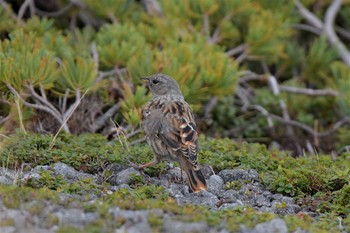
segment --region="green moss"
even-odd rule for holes
[[[63,226],[59,228],[56,232],[59,233],[69,233],[73,232],[80,233],[86,232],[84,230],[76,227],[70,226]]]
[[[15,222],[15,220],[11,218],[6,218],[8,219],[2,219],[0,222],[0,227],[10,226],[14,226]]]
[[[163,224],[163,221],[162,216],[159,215],[155,213],[150,212],[152,213],[149,213],[148,218],[148,222],[151,227],[153,232],[158,233],[156,232],[160,232],[160,230]]]
[[[25,187],[21,187],[21,188],[14,186],[1,186],[0,184],[0,196],[3,203],[7,208],[19,208],[22,202],[23,203],[32,200],[50,200],[56,202],[58,202],[58,197],[57,193],[53,191],[46,188],[36,189],[29,188]]]
[[[137,187],[133,192],[126,189],[121,189],[110,195],[99,198],[96,202],[88,203],[83,199],[74,199],[76,208],[82,208],[86,212],[96,211],[100,215],[94,222],[84,226],[81,230],[65,226],[60,228],[58,232],[111,232],[116,228],[120,227],[127,221],[123,218],[114,219],[109,213],[108,209],[114,206],[123,209],[133,210],[160,209],[171,216],[176,220],[187,222],[196,222],[201,221],[205,222],[210,226],[217,228],[220,225],[232,232],[239,231],[241,223],[252,229],[256,224],[269,221],[277,217],[275,214],[258,212],[254,209],[248,208],[229,209],[218,211],[209,210],[205,207],[201,206],[194,206],[189,204],[181,206],[177,205],[175,200],[164,194],[164,188],[153,186],[146,186],[142,187]],[[0,186],[0,196],[7,208],[18,208],[19,204],[29,202],[35,200],[39,203],[49,202],[53,202],[59,205],[68,207],[70,203],[60,201],[57,197],[58,191],[49,190],[46,188],[35,189],[26,187],[4,186]],[[303,213],[298,213],[300,214],[283,217],[290,231],[294,231],[298,228],[311,232],[341,232],[338,230],[339,220],[339,215],[332,213],[327,213],[316,220]],[[155,213],[151,213],[148,217],[148,221],[155,232],[160,231],[163,223],[162,215]],[[49,227],[57,223],[57,217],[48,215],[47,220],[47,226]],[[350,216],[344,216],[342,222],[345,230],[349,229]],[[41,204],[39,208],[31,209],[33,214],[41,214],[43,209]]]
[[[331,156],[323,155],[295,158],[290,157],[287,153],[267,150],[265,146],[257,144],[235,143],[228,139],[217,140],[200,137],[200,163],[212,165],[215,172],[225,169],[239,168],[246,169],[255,169],[259,174],[261,182],[273,192],[291,196],[297,196],[300,204],[329,217],[315,220],[304,216],[285,217],[288,225],[292,230],[298,227],[315,233],[318,229],[326,231],[337,227],[339,221],[336,217],[342,217],[344,225],[349,226],[349,197],[350,190],[348,182],[350,162],[349,154],[344,154],[333,160]],[[122,164],[126,164],[128,159],[140,164],[150,161],[153,156],[148,146],[144,144],[131,147],[126,147],[120,144],[108,145],[103,137],[95,135],[83,135],[79,137],[63,134],[58,137],[54,147],[50,151],[48,147],[51,141],[51,136],[45,135],[23,134],[19,133],[5,141],[1,161],[11,160],[10,166],[19,166],[24,162],[36,165],[51,164],[58,161],[65,162],[77,169],[87,172],[96,172],[101,171],[105,164],[113,162]],[[206,207],[188,205],[180,206],[164,191],[164,187],[144,184],[143,176],[134,175],[130,182],[134,190],[121,189],[114,193],[101,197],[98,202],[92,204],[84,202],[79,204],[85,211],[97,211],[102,219],[111,221],[108,209],[112,206],[117,206],[122,209],[137,210],[157,208],[171,214],[178,220],[191,222],[196,221],[203,221],[214,227],[224,219],[231,231],[237,230],[242,222],[249,226],[272,219],[276,215],[241,209],[220,211],[209,211]],[[109,184],[96,185],[92,179],[82,179],[70,184],[66,183],[61,176],[56,176],[50,170],[41,172],[41,178],[34,183],[27,184],[38,189],[32,189],[24,187],[18,188],[10,186],[6,187],[0,186],[1,199],[8,208],[17,208],[24,202],[34,199],[47,200],[69,206],[69,200],[62,204],[56,196],[60,192],[80,194],[85,201],[90,199],[84,195],[92,193],[96,194],[107,193],[104,186]],[[165,168],[164,162],[159,165],[146,169],[146,173],[156,176]],[[239,189],[244,181],[234,181],[226,184],[227,188]],[[155,216],[150,216],[150,220],[154,226],[157,231],[160,222],[155,221]],[[39,213],[43,206],[39,205],[29,211],[35,214]],[[98,220],[92,225],[103,226]],[[282,203],[279,207],[284,208],[286,204]],[[246,195],[252,194],[248,191]]]

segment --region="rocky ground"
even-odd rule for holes
[[[269,192],[259,182],[259,175],[255,170],[227,169],[215,174],[209,169],[204,169],[205,175],[208,179],[208,190],[197,193],[190,192],[186,182],[180,182],[180,171],[178,167],[170,166],[167,171],[157,177],[150,177],[131,167],[123,167],[117,164],[110,165],[103,173],[94,175],[78,171],[63,163],[56,163],[51,166],[37,166],[24,173],[3,168],[0,171],[0,185],[11,185],[15,183],[27,186],[38,187],[50,184],[54,187],[56,182],[73,184],[80,180],[91,180],[90,187],[82,187],[81,191],[73,193],[65,192],[58,192],[59,201],[45,200],[44,204],[35,199],[20,200],[20,204],[13,208],[0,199],[0,233],[25,232],[58,232],[62,228],[71,226],[75,229],[82,229],[101,217],[101,212],[97,209],[88,211],[77,204],[80,200],[87,203],[98,203],[101,197],[111,195],[121,189],[134,192],[133,184],[140,182],[135,186],[150,185],[165,187],[164,192],[180,206],[188,204],[203,206],[213,212],[227,209],[240,210],[250,207],[260,212],[267,212],[277,214],[273,219],[253,226],[240,225],[238,231],[246,233],[281,232],[291,232],[282,216],[301,213],[317,218],[317,214],[304,207],[300,207],[293,198]],[[212,225],[202,221],[189,222],[178,218],[178,216],[161,208],[128,209],[114,205],[106,206],[108,214],[116,221],[122,219],[116,226],[108,226],[115,229],[115,232],[127,232],[131,233],[144,232],[228,232],[224,221]],[[150,219],[157,219],[157,227],[155,228]],[[40,210],[32,211],[36,205],[41,206]],[[300,227],[292,232],[305,232]],[[108,184],[101,187],[101,183]]]

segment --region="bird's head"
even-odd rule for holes
[[[145,78],[140,78],[148,82],[148,86],[153,96],[162,96],[169,95],[178,96],[182,96],[181,90],[180,89],[177,83],[174,79],[169,76],[162,74],[159,73]]]

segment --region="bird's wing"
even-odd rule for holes
[[[198,135],[193,115],[189,106],[186,102],[180,101],[172,101],[162,107],[162,113],[163,119],[159,122],[161,122],[161,126],[158,131],[158,137],[168,146],[174,151],[183,156],[194,166],[197,166],[198,142]]]

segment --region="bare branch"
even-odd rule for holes
[[[345,117],[334,124],[329,130],[322,132],[318,132],[316,131],[311,127],[303,123],[293,120],[288,120],[281,117],[277,115],[269,113],[266,109],[259,105],[250,105],[249,108],[252,108],[259,111],[260,112],[266,117],[269,119],[270,118],[284,124],[286,124],[297,127],[307,132],[315,137],[324,137],[328,136],[333,133],[344,124],[350,124],[350,117]]]
[[[142,143],[142,142],[146,141],[146,140],[145,136],[144,138],[141,138],[136,140],[129,143],[129,146],[133,146],[133,145]]]
[[[350,54],[346,47],[339,39],[334,30],[333,26],[336,15],[339,10],[342,3],[342,0],[333,0],[332,3],[326,12],[325,19],[324,30],[330,43],[334,46],[335,46],[338,52],[342,59],[347,65],[349,68],[350,66]]]
[[[300,94],[312,96],[337,96],[340,94],[336,91],[331,89],[320,90],[314,89],[301,88],[289,86],[280,85],[280,90],[283,91],[298,94]]]
[[[96,132],[102,128],[106,123],[120,108],[120,103],[116,103],[105,113],[97,119],[94,123],[93,131]]]
[[[66,110],[67,103],[68,97],[70,91],[68,88],[65,92],[62,102],[62,106],[61,111],[63,114]]]
[[[163,16],[162,15],[162,11],[160,6],[157,0],[142,0],[141,2],[145,5],[147,13],[151,15]]]
[[[347,39],[350,40],[350,32],[338,26],[335,26],[335,28],[336,32],[337,32],[342,36]]]
[[[91,47],[91,51],[95,67],[95,70],[98,71],[99,69],[99,56],[96,45],[95,43],[92,43]]]
[[[28,7],[30,8],[31,16],[35,14],[34,8],[35,9],[34,1],[32,0],[25,0],[25,1],[21,6],[18,12],[17,22],[18,24],[23,17],[25,12]]]
[[[75,4],[71,2],[69,2],[68,5],[67,5],[61,9],[55,12],[46,12],[41,10],[37,8],[36,9],[36,13],[41,16],[52,17],[58,17],[63,15],[67,13]]]
[[[240,56],[235,59],[235,61],[239,64],[244,61],[247,57],[248,56],[248,52],[245,50]]]
[[[141,132],[143,131],[141,129],[137,129],[135,130],[134,130],[125,136],[126,139],[128,139],[140,133]]]
[[[287,121],[291,119],[286,105],[284,100],[281,98],[280,97],[280,90],[279,85],[276,78],[272,75],[269,75],[268,81],[270,85],[271,90],[274,95],[279,97],[279,104],[282,111],[283,117],[283,119],[287,120]],[[290,136],[294,135],[294,133],[293,129],[289,126],[287,126],[287,134]],[[269,73],[267,65],[264,63],[263,62],[264,70],[268,71]]]
[[[294,0],[295,3],[299,10],[299,11],[306,21],[318,29],[323,30],[330,44],[335,47],[338,53],[346,65],[350,67],[350,54],[346,47],[339,39],[334,30],[334,21],[342,3],[342,0],[333,0],[326,12],[325,19],[325,24],[320,20],[311,12],[302,5],[299,0]]]
[[[57,109],[46,99],[41,96],[37,94],[32,85],[33,84],[29,84],[28,87],[28,88],[30,91],[33,97],[52,110],[58,118],[61,118],[61,115]]]
[[[336,91],[331,89],[312,89],[296,87],[281,85],[279,85],[279,90],[281,91],[293,93],[297,94],[301,94],[311,96],[337,96],[340,94]],[[241,78],[239,79],[239,83],[243,83],[251,81],[260,81],[267,82],[266,75],[259,75],[253,72],[249,71],[245,71],[240,73]]]
[[[82,97],[81,99],[80,89],[76,89],[75,94],[75,103],[71,105],[68,109],[63,115],[63,120],[66,121],[68,120],[74,111],[78,106],[80,104]],[[88,91],[84,92],[87,93],[87,92]]]
[[[322,32],[322,30],[313,26],[305,24],[296,24],[292,25],[292,28],[298,29],[306,31],[313,33],[317,35],[320,35]]]
[[[230,57],[242,52],[243,52],[247,49],[247,45],[246,44],[242,44],[230,50],[225,53],[226,55],[230,56]]]
[[[65,128],[69,119],[72,115],[75,110],[81,102],[81,101],[85,96],[88,93],[89,89],[87,89],[81,97],[80,92],[80,91],[78,88],[76,91],[76,99],[75,104],[74,104],[70,107],[66,113],[70,113],[67,115],[65,114],[63,122],[61,126],[58,130],[56,134],[54,136],[50,144],[49,149],[50,150],[52,149],[56,141],[56,139],[63,127],[64,128]]]
[[[124,72],[127,72],[127,68],[122,68],[120,69],[116,68],[114,69],[109,71],[105,71],[105,72],[100,71],[98,76],[96,80],[96,83],[100,82],[103,78],[117,74],[120,75]]]
[[[17,98],[20,99],[25,106],[36,109],[44,111],[50,114],[61,124],[63,123],[63,120],[53,111],[49,108],[45,106],[37,104],[33,104],[28,102],[24,100],[21,96],[11,85],[7,84],[6,85]],[[65,131],[70,132],[68,131],[70,130],[65,128]]]
[[[7,117],[0,117],[0,125],[4,124],[4,123],[12,117],[8,116],[5,116]]]
[[[296,5],[299,11],[304,18],[308,23],[312,25],[318,29],[322,30],[323,26],[323,23],[311,12],[301,4],[299,0],[294,0],[294,2]]]
[[[219,35],[221,28],[223,22],[226,21],[230,20],[233,16],[233,12],[231,12],[225,16],[220,22],[219,24],[216,28],[212,36],[208,39],[208,43],[210,44],[214,44],[218,42],[219,38]]]

